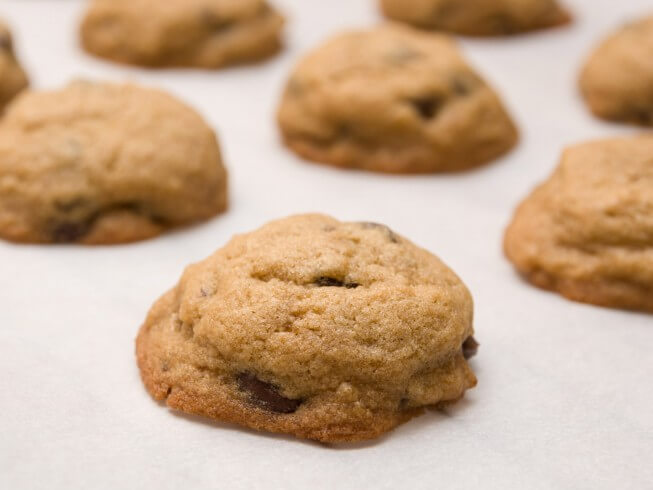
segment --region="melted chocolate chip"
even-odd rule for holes
[[[236,378],[239,389],[247,393],[251,402],[261,408],[278,413],[282,413],[286,414],[295,412],[301,404],[302,400],[295,400],[286,398],[281,395],[276,387],[260,380],[254,375],[247,373],[241,373]]]
[[[462,349],[463,355],[465,359],[469,359],[475,355],[478,351],[479,343],[475,340],[473,336],[469,336],[462,344]]]
[[[420,97],[422,98],[412,99],[410,102],[414,108],[423,119],[427,120],[432,119],[436,115],[440,108],[442,104],[440,103],[442,102],[438,97],[432,96]]]
[[[52,240],[56,243],[69,243],[77,241],[85,235],[88,231],[89,227],[88,223],[70,222],[63,222],[55,226],[51,232]]]
[[[323,276],[316,278],[315,284],[321,287],[344,287],[348,289],[353,289],[358,287],[359,285],[358,283],[350,282],[344,282],[335,278]]]

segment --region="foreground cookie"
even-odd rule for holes
[[[17,242],[76,242],[86,244],[120,243],[148,238],[170,228],[209,218],[225,209],[227,200],[225,170],[222,166],[219,149],[214,133],[195,112],[167,94],[131,85],[117,85],[76,82],[59,91],[25,93],[14,102],[0,123],[0,237]]]
[[[7,26],[0,20],[0,112],[4,108],[11,99],[28,85],[28,80],[26,75],[16,58],[14,53],[12,36]]]
[[[322,215],[303,215],[275,221],[252,233],[238,236],[208,259],[187,268],[178,285],[154,304],[137,338],[137,359],[145,385],[154,398],[165,401],[172,408],[254,428],[328,442],[361,440],[376,437],[422,412],[423,408],[457,400],[477,382],[465,359],[476,353],[477,344],[472,337],[472,299],[464,284],[439,259],[381,225],[370,223],[343,223]]]
[[[593,113],[602,118],[644,125],[653,125],[653,46],[653,16],[625,26],[602,43],[591,56],[583,69],[580,80],[581,91]]]
[[[505,253],[524,276],[537,286],[557,291],[573,300],[612,307],[638,309],[653,312],[653,159],[653,136],[598,141],[579,145],[566,150],[559,167],[548,181],[541,185],[521,205],[505,235]]]
[[[124,63],[154,67],[176,66],[214,68],[235,64],[256,61],[272,55],[280,49],[283,17],[262,0],[93,0],[81,27],[82,44],[87,51],[97,56]]]
[[[436,29],[471,36],[499,36],[516,34],[561,25],[569,22],[571,18],[567,11],[555,0],[381,0],[382,9],[389,18],[409,23],[421,28]]]
[[[289,147],[305,158],[337,166],[395,173],[412,173],[462,170],[482,164],[507,152],[517,142],[517,131],[494,91],[466,64],[453,41],[446,36],[423,33],[399,26],[386,26],[371,31],[347,33],[334,38],[308,56],[297,66],[288,83],[279,109],[278,118],[284,140]]]

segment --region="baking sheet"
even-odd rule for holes
[[[394,177],[336,170],[303,163],[280,146],[273,115],[285,77],[298,55],[343,28],[374,25],[380,18],[374,0],[276,0],[288,16],[287,47],[282,55],[265,64],[217,72],[140,70],[108,64],[85,56],[77,46],[76,29],[84,3],[76,1],[1,0],[0,13],[13,25],[17,48],[37,88],[57,87],[76,77],[132,80],[167,89],[198,109],[219,132],[231,178],[231,210],[206,224],[136,245],[97,248],[0,245],[0,489],[245,488],[446,488],[450,489],[653,488],[653,316],[575,304],[522,283],[501,253],[501,237],[515,204],[552,170],[565,143],[634,130],[592,120],[579,100],[575,84],[580,63],[594,43],[617,24],[653,8],[648,0],[566,0],[578,17],[573,27],[505,40],[464,40],[465,54],[500,91],[521,129],[521,146],[502,160],[468,174],[440,176]],[[480,384],[446,413],[430,412],[372,443],[332,448],[287,437],[262,434],[174,413],[152,401],[141,384],[134,360],[134,337],[151,303],[177,280],[185,264],[204,258],[236,233],[253,229],[273,218],[306,211],[326,212],[344,220],[382,221],[440,256],[464,279],[474,296],[479,355],[472,361]]]

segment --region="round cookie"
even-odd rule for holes
[[[461,280],[436,257],[381,225],[370,223],[343,223],[323,215],[300,215],[272,222],[256,231],[234,237],[227,245],[202,262],[188,267],[177,285],[153,305],[135,343],[142,378],[150,394],[175,409],[260,430],[285,433],[325,442],[354,441],[375,438],[428,408],[460,399],[477,382],[465,358],[475,354],[477,345],[472,336],[472,298]]]
[[[653,125],[653,51],[653,17],[649,17],[625,26],[605,40],[592,54],[583,68],[580,79],[581,91],[592,112],[597,116],[605,119],[649,126]]]
[[[434,29],[470,36],[501,36],[517,34],[556,26],[568,23],[571,19],[569,13],[559,5],[558,0],[380,0],[382,8],[386,16],[392,19],[408,23],[421,28]]]
[[[540,287],[556,291],[573,300],[611,307],[636,309],[653,312],[653,159],[653,136],[640,136],[591,142],[571,147],[564,152],[560,165],[551,177],[534,191],[519,207],[505,237],[505,252],[516,267],[529,281]]]
[[[396,25],[388,25],[368,31],[345,33],[332,39],[302,60],[289,78],[278,112],[278,120],[285,144],[301,156],[311,160],[337,166],[393,173],[415,173],[459,171],[485,163],[505,153],[514,146],[518,138],[516,129],[496,94],[467,64],[461,56],[454,41],[445,35],[431,34]]]
[[[16,59],[13,47],[13,40],[10,31],[4,22],[0,21],[0,111],[2,111],[12,98],[28,86],[28,80],[24,71]]]
[[[258,61],[276,53],[281,48],[281,34],[284,18],[264,0],[92,0],[81,27],[81,38],[83,46],[89,53],[118,62],[151,67],[188,67],[217,68],[229,65]]]
[[[102,83],[76,82],[61,90],[50,92],[27,92],[17,98],[0,122],[0,237],[11,241],[36,243],[73,242],[85,244],[108,244],[134,241],[152,237],[167,229],[207,219],[224,210],[227,204],[227,179],[215,134],[196,112],[165,93],[132,85],[117,85]]]

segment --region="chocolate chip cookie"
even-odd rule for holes
[[[81,38],[84,48],[90,53],[113,61],[150,67],[190,67],[213,68],[261,60],[274,54],[281,48],[281,33],[284,22],[283,17],[264,0],[93,0],[81,26]]]
[[[136,341],[137,360],[146,388],[156,400],[164,400],[171,408],[264,431],[279,432],[326,442],[353,441],[374,438],[429,408],[457,400],[477,382],[466,360],[476,353],[477,345],[472,336],[472,298],[461,280],[439,259],[382,225],[371,223],[344,223],[323,215],[301,215],[272,222],[256,231],[234,237],[227,245],[202,262],[188,267],[177,285],[153,305]]]
[[[571,20],[569,13],[555,0],[381,0],[382,9],[387,17],[414,25],[421,28],[441,30],[471,36],[498,36],[511,35],[566,24]]]
[[[653,125],[653,54],[653,17],[649,17],[625,26],[609,37],[593,52],[585,65],[580,78],[580,87],[583,95],[592,112],[597,116],[605,119],[648,126]]]
[[[0,124],[0,237],[15,242],[105,244],[134,241],[152,237],[167,229],[207,219],[224,210],[227,203],[226,176],[215,135],[197,113],[165,93],[132,85],[118,85],[103,83],[76,82],[61,90],[49,92],[25,92],[12,103]]]
[[[415,173],[457,171],[480,165],[500,156],[513,147],[518,139],[517,131],[496,93],[469,66],[461,56],[454,41],[445,35],[423,33],[409,27],[385,26],[368,31],[345,33],[332,39],[302,60],[292,74],[285,89],[278,113],[278,120],[284,140],[287,146],[306,159],[337,166],[393,173]]]
[[[573,300],[611,307],[653,311],[653,136],[640,136],[584,143],[570,148],[564,152],[560,165],[551,177],[541,185],[520,205],[505,237],[505,250],[508,257],[528,280],[540,287],[556,291]]]
[[[24,71],[17,60],[14,52],[13,41],[11,34],[6,24],[0,20],[0,111],[2,111],[11,99],[13,99],[17,94],[28,86],[28,80]]]

